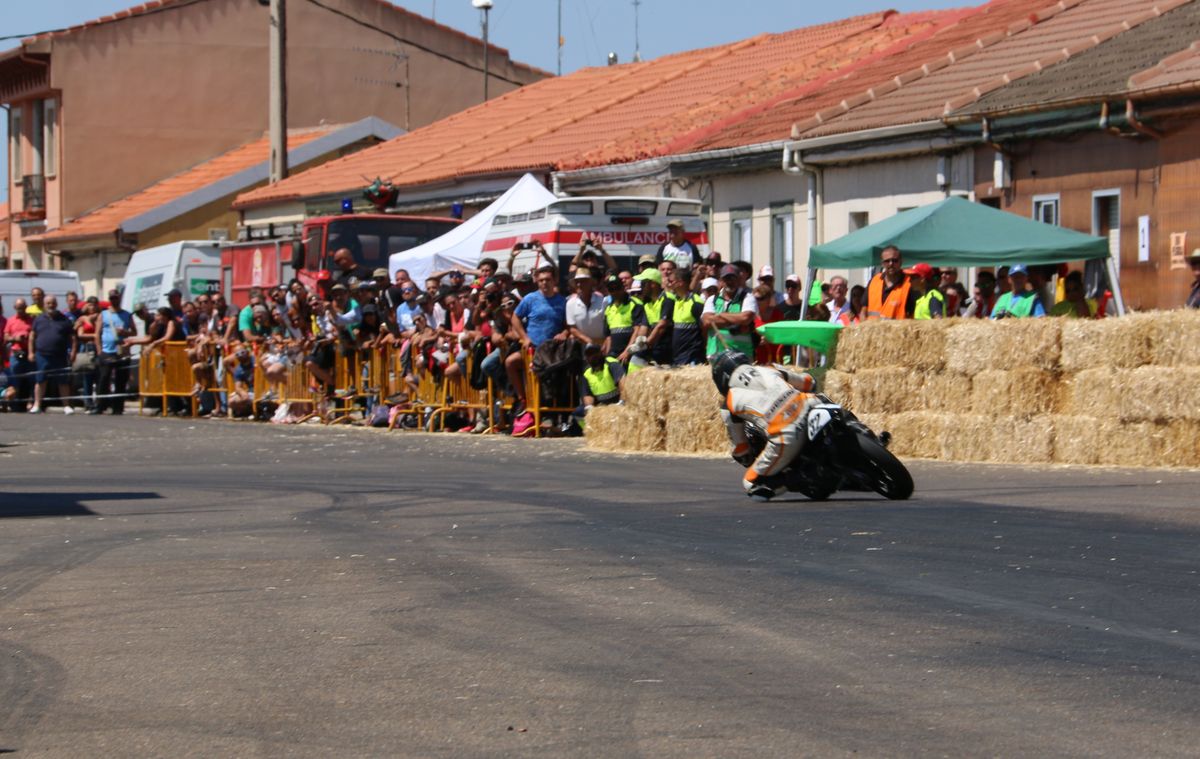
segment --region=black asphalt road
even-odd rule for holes
[[[855,493],[819,505],[801,500],[754,505],[741,494],[736,464],[713,459],[609,456],[586,452],[577,443],[135,418],[71,417],[0,415],[0,750],[19,756],[544,756],[759,757],[838,756],[1195,756],[1200,748],[1200,473],[914,464],[918,496],[902,505]]]

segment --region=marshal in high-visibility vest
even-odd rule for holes
[[[945,297],[937,288],[933,288],[918,299],[914,308],[913,318],[919,320],[928,320],[936,317],[940,318],[945,316]],[[934,300],[942,305],[940,309],[934,309],[930,306]]]

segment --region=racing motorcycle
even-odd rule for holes
[[[824,500],[837,491],[874,491],[892,500],[903,500],[910,497],[914,489],[912,477],[906,468],[887,448],[890,438],[887,432],[877,435],[847,410],[822,394],[817,394],[818,403],[812,406],[805,421],[803,433],[808,438],[802,451],[783,472],[787,489],[801,494],[813,500]],[[747,425],[748,440],[756,457],[767,441],[756,428]]]

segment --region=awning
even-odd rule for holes
[[[1075,260],[1104,259],[1110,256],[1108,240],[1025,218],[958,197],[951,197],[932,204],[905,211],[827,243],[812,247],[808,266],[815,268],[864,268],[878,265],[881,250],[894,244],[901,252],[906,266],[922,262],[937,266],[998,266],[1051,264]]]

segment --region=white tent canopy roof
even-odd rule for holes
[[[527,173],[502,195],[480,212],[444,235],[414,248],[391,255],[389,259],[389,278],[393,280],[397,270],[406,268],[412,281],[419,283],[436,271],[476,268],[481,257],[484,243],[496,215],[526,212],[549,205],[556,197],[533,176]]]

